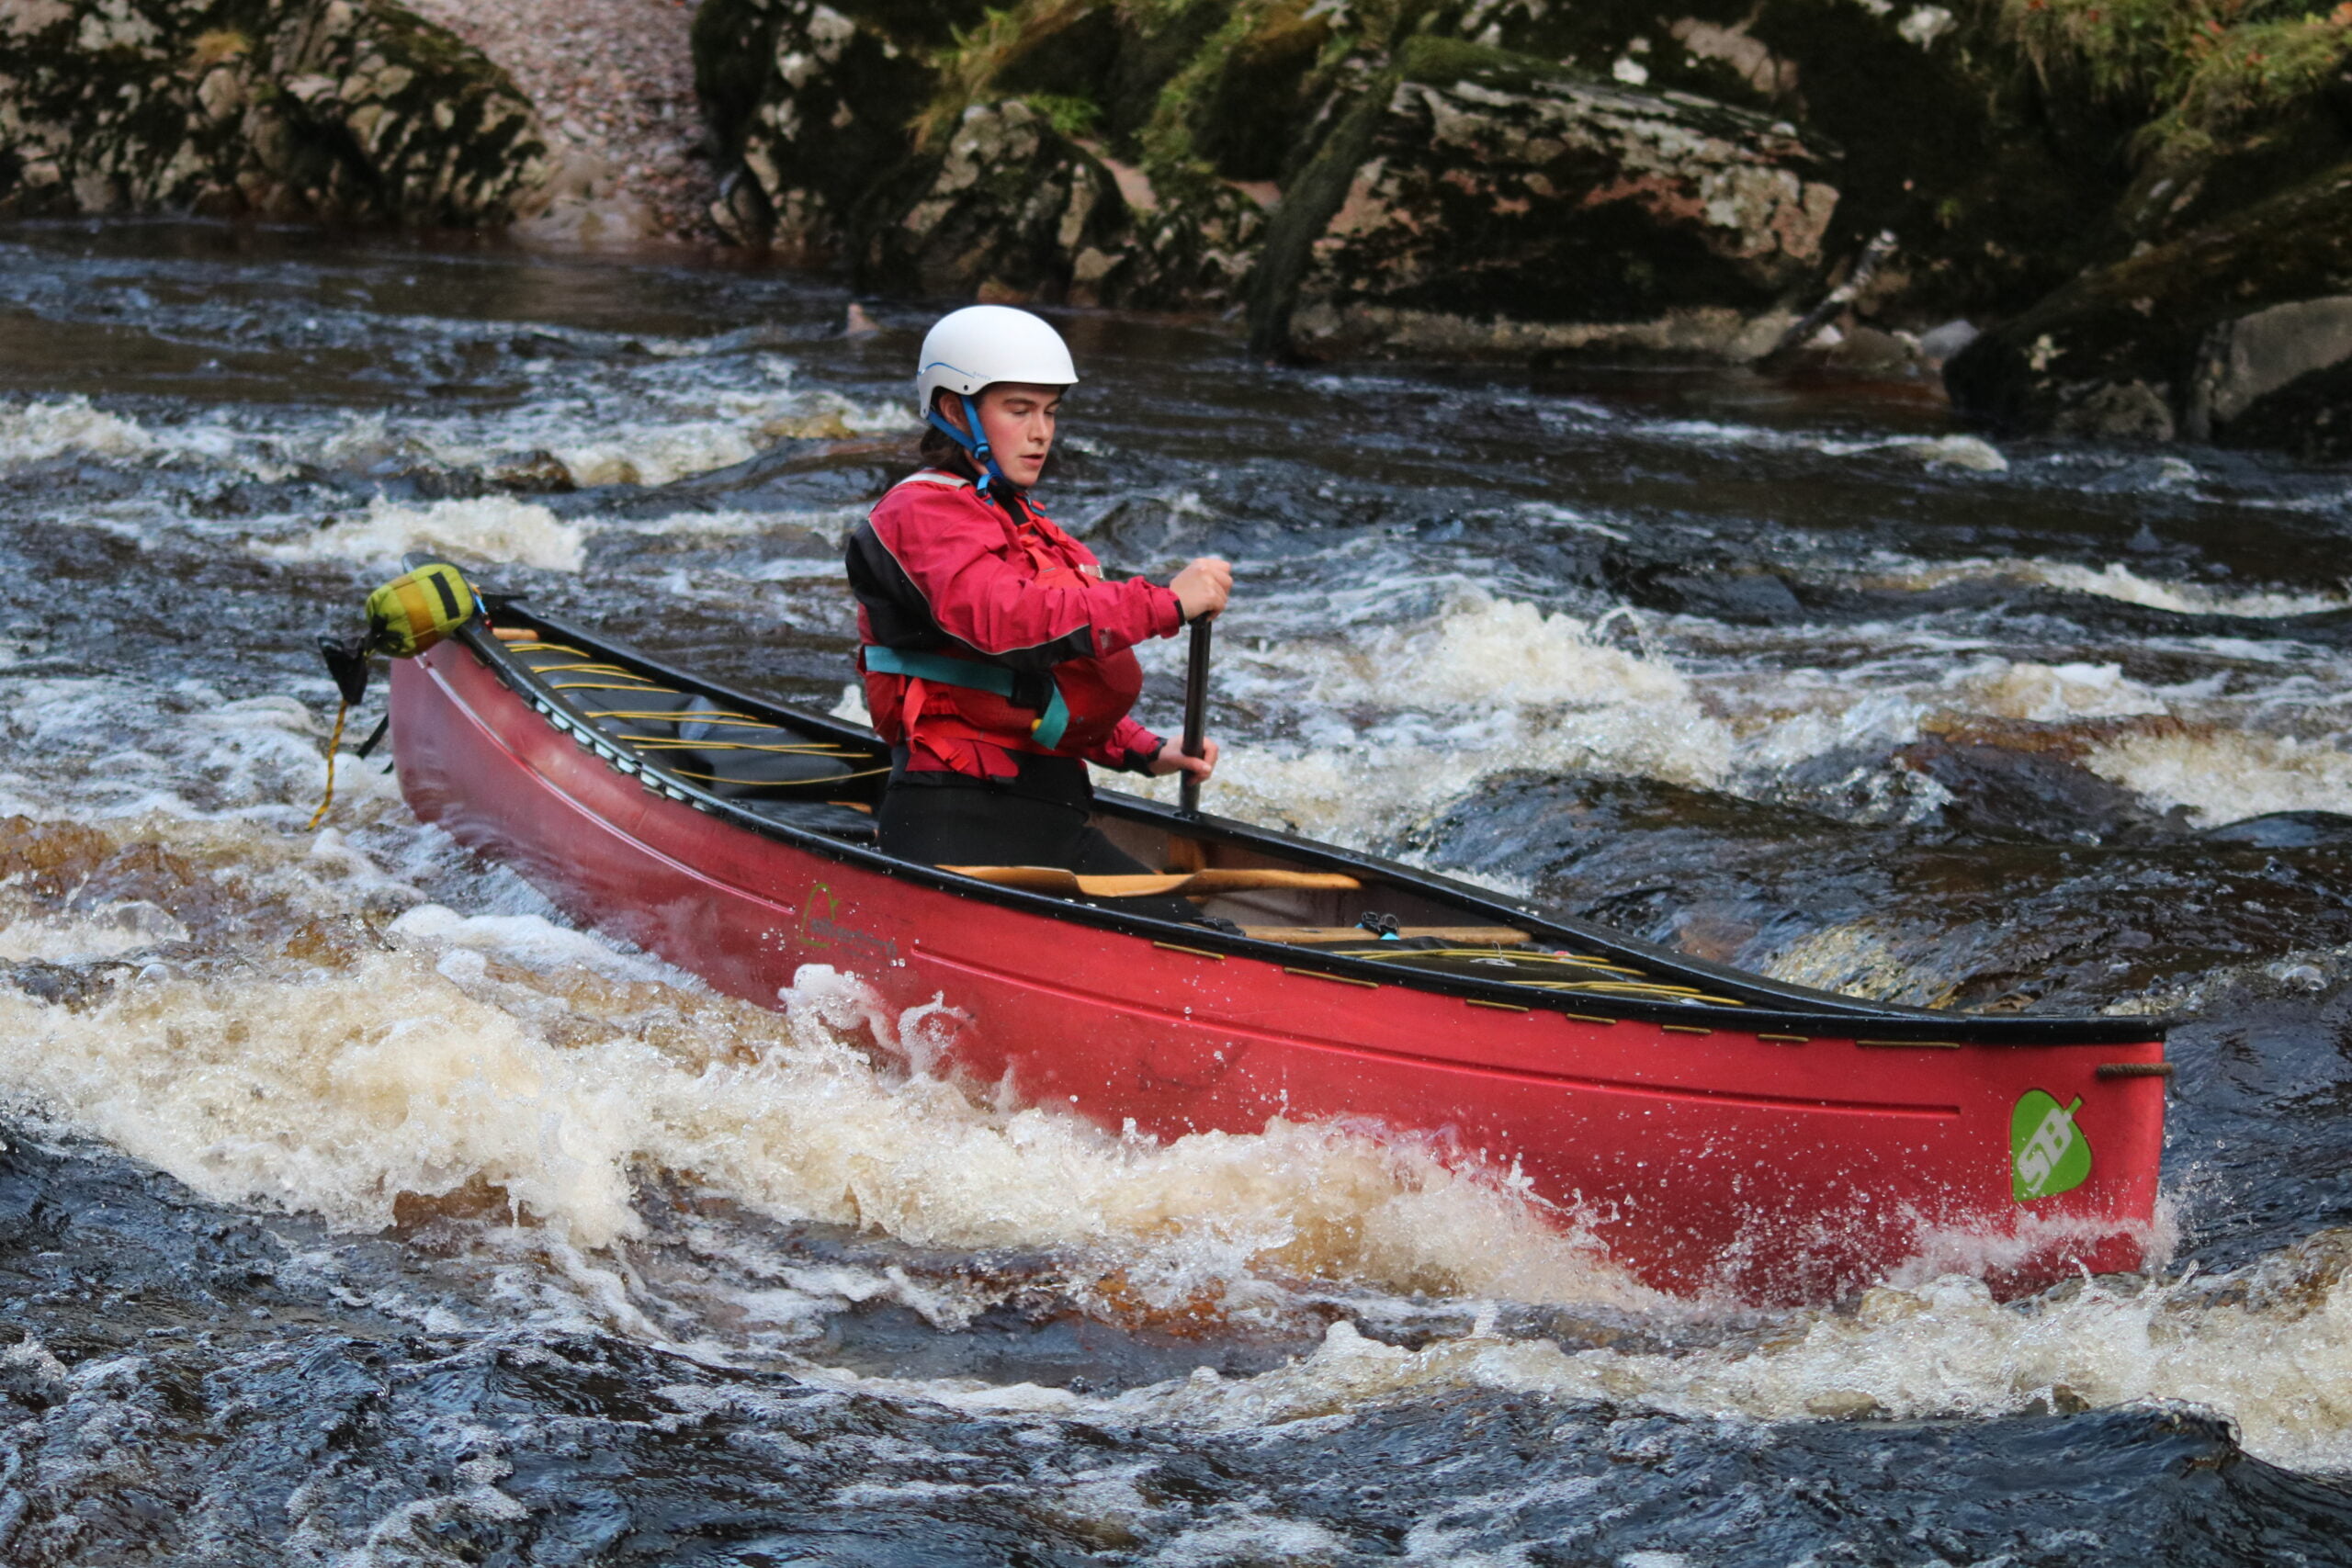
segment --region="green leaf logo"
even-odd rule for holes
[[[2073,1118],[2083,1103],[2079,1096],[2064,1107],[2043,1090],[2029,1090],[2018,1101],[2012,1114],[2012,1160],[2013,1197],[2020,1202],[2053,1196],[2081,1185],[2091,1174],[2092,1154],[2088,1140]]]

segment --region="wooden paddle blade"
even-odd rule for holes
[[[1122,874],[1079,875],[1075,878],[1080,893],[1088,897],[1113,898],[1148,897],[1182,893],[1189,888],[1194,876],[1185,874]]]
[[[1080,877],[1063,868],[1029,866],[944,865],[939,869],[988,883],[1067,897],[1080,894]]]
[[[1203,894],[1273,889],[1313,890],[1353,890],[1363,886],[1355,876],[1341,874],[1285,871],[1269,868],[1210,868],[1190,874],[1180,892]]]

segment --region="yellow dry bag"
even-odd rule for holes
[[[424,651],[462,626],[475,613],[476,599],[469,584],[455,567],[437,560],[411,570],[375,590],[367,602],[368,651],[402,659]]]
[[[425,560],[373,592],[366,602],[367,630],[355,637],[321,637],[319,647],[341,698],[328,749],[326,794],[309,825],[314,829],[326,816],[334,798],[334,761],[349,710],[364,698],[368,680],[368,660],[376,654],[406,659],[425,651],[462,627],[477,613],[479,599],[458,569],[444,561]],[[359,750],[364,758],[380,738],[382,726]]]

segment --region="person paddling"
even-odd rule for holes
[[[1217,743],[1194,759],[1130,716],[1143,680],[1132,646],[1223,610],[1231,591],[1231,569],[1222,558],[1194,558],[1165,586],[1139,578],[1107,581],[1094,555],[1039,511],[1031,497],[1051,449],[1063,391],[1079,380],[1067,344],[1047,322],[1023,310],[984,304],[954,311],[930,329],[921,354],[916,383],[926,467],[894,486],[851,533],[845,550],[849,581],[859,603],[860,669],[875,730],[891,749],[892,766],[878,819],[880,848],[892,856],[928,864],[1025,864],[1109,875],[1147,870],[1089,825],[1092,792],[1085,763],[1149,774],[1213,774]],[[1193,919],[1191,906],[1170,899],[1166,914]]]

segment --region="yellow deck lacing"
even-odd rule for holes
[[[822,741],[771,742],[718,739],[694,740],[682,737],[616,734],[615,741],[677,777],[702,783],[758,789],[831,787],[845,782],[887,774],[888,766],[805,779],[756,780],[688,770],[661,759],[668,752],[741,752],[755,755],[802,756],[847,761],[872,760],[871,750]],[[582,649],[545,642],[517,642],[502,645],[511,656],[556,653],[574,661],[541,664],[520,660],[536,678],[560,673],[617,678],[609,680],[543,681],[548,690],[557,692],[611,692],[689,698],[688,694],[623,665],[598,660]],[[638,706],[583,711],[586,717],[633,723],[699,724],[728,729],[746,729],[791,734],[789,728],[727,710],[700,710],[690,706],[663,710]]]

